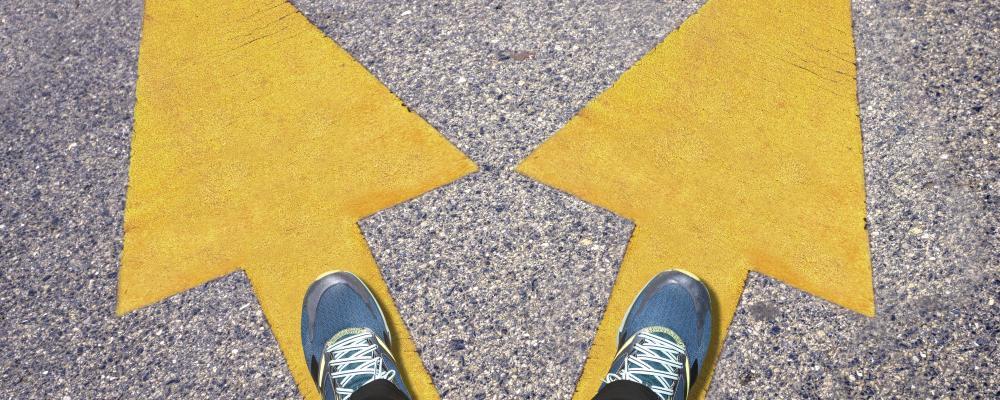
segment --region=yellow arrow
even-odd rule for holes
[[[518,167],[520,172],[634,220],[636,227],[575,396],[579,400],[593,396],[615,353],[615,329],[634,295],[655,273],[675,266],[698,273],[712,288],[717,312],[715,342],[695,392],[702,397],[749,270],[761,272],[861,313],[872,315],[874,310],[865,216],[861,142],[849,1],[709,0],[702,8],[545,143]]]
[[[301,300],[306,288],[319,273],[332,269],[350,270],[363,278],[383,302],[397,339],[396,352],[414,395],[424,400],[438,397],[395,308],[356,223],[357,219],[411,198],[475,170],[475,166],[416,114],[412,114],[392,93],[288,3],[280,0],[180,1],[149,0],[145,2],[129,186],[126,205],[124,245],[120,275],[118,313],[128,312],[239,269],[245,269],[299,388],[309,398],[318,398],[303,360],[299,336]]]

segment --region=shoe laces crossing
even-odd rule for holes
[[[359,333],[353,333],[330,344],[324,350],[331,356],[328,365],[331,370],[331,377],[335,383],[335,389],[338,395],[343,396],[341,400],[348,400],[355,390],[372,381],[379,379],[393,380],[396,374],[395,370],[387,369],[382,356],[377,347],[376,339],[372,332],[366,330]]]
[[[615,381],[626,380],[642,384],[648,387],[660,397],[666,399],[674,394],[674,389],[681,376],[685,363],[686,351],[681,345],[648,331],[642,331],[636,335],[636,341],[631,352],[626,357],[617,373],[609,373],[603,383],[610,383]]]

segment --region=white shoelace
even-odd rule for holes
[[[336,384],[336,392],[341,395],[343,400],[348,400],[356,389],[374,380],[380,379],[393,380],[396,374],[394,370],[385,370],[382,358],[379,353],[372,332],[366,332],[356,333],[336,341],[325,349],[327,353],[333,353],[328,365],[333,371],[331,375]]]
[[[674,386],[680,378],[680,374],[684,366],[685,349],[678,344],[647,331],[639,333],[632,351],[626,358],[617,374],[609,373],[605,379],[605,383],[622,380],[628,380],[645,385],[662,398],[674,395]],[[644,381],[643,377],[651,378]]]

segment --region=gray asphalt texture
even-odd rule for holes
[[[295,5],[481,166],[481,172],[360,222],[434,382],[446,399],[568,398],[573,390],[631,231],[631,222],[516,174],[511,168],[701,5],[692,1],[587,2],[570,5],[541,2],[467,4],[387,4],[363,1],[301,0]],[[1000,6],[995,1],[919,2],[854,2],[861,111],[877,316],[864,318],[759,275],[752,274],[716,372],[709,398],[1000,398],[1000,350],[1000,136],[997,131],[1000,46]],[[245,276],[234,274],[121,318],[114,313],[141,12],[139,1],[81,1],[69,2],[0,2],[0,352],[0,398],[294,398],[298,394]]]

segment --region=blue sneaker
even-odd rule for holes
[[[661,273],[652,279],[638,295],[628,311],[619,331],[618,353],[602,387],[612,382],[626,380],[642,384],[650,389],[663,400],[684,400],[698,375],[699,368],[704,362],[711,338],[711,314],[710,295],[706,286],[694,275],[682,270],[669,270]]]
[[[304,298],[301,325],[302,344],[307,364],[318,389],[325,399],[348,400],[353,393],[364,385],[380,379],[391,382],[409,398],[409,393],[402,380],[390,350],[391,338],[384,314],[368,287],[356,276],[348,272],[337,271],[322,275],[310,286]]]

